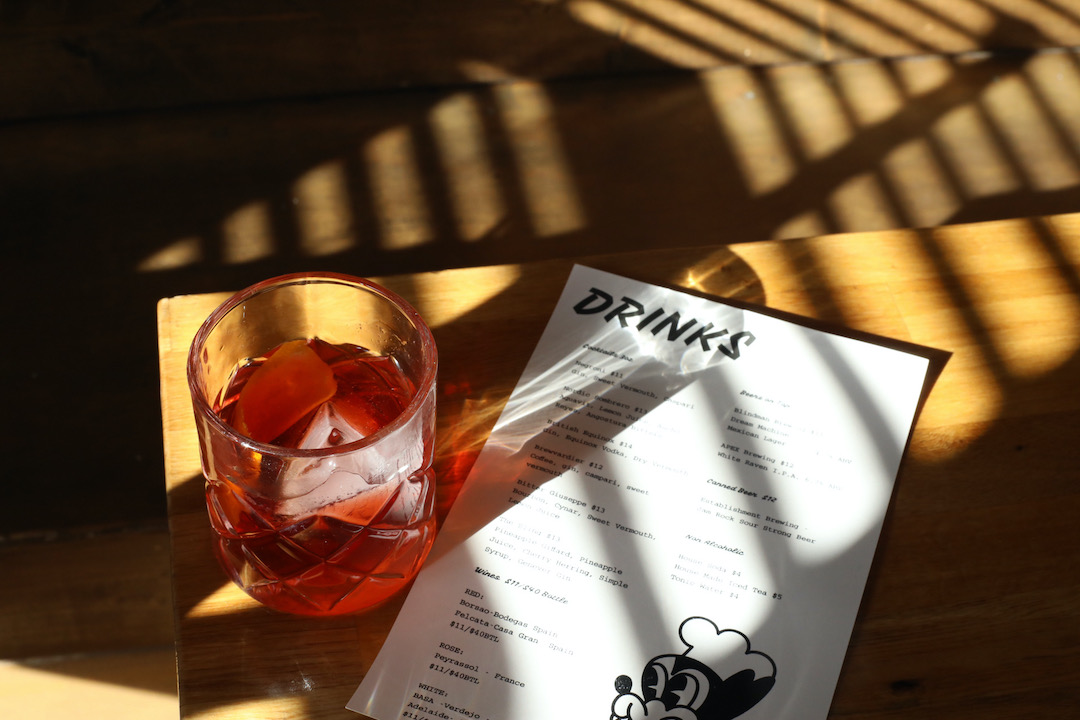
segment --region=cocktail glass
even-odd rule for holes
[[[292,274],[266,280],[236,294],[216,309],[197,332],[188,359],[188,379],[193,401],[208,507],[217,557],[228,576],[245,592],[268,607],[297,615],[336,615],[359,611],[381,603],[412,581],[428,553],[435,534],[433,461],[437,351],[431,332],[419,314],[401,297],[367,280],[331,273]],[[303,417],[279,436],[273,422],[302,412]],[[281,354],[273,371],[269,364],[278,350]],[[303,361],[292,362],[286,354],[303,355]],[[310,396],[313,384],[325,395]]]

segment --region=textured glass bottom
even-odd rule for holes
[[[391,493],[379,493],[379,511],[357,513],[355,505],[371,504],[362,496],[334,504],[317,513],[282,524],[282,519],[266,512],[264,508],[231,490],[226,483],[207,484],[208,508],[217,535],[216,550],[221,565],[236,584],[262,604],[287,613],[322,616],[346,614],[370,608],[386,600],[410,582],[418,572],[432,545],[436,529],[433,508],[433,473],[429,471],[404,481]],[[371,518],[361,525],[344,518],[359,516]]]

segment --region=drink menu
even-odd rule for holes
[[[455,504],[381,651],[347,708],[380,720],[548,720],[553,717],[606,720],[825,719],[928,369],[925,357],[577,265],[572,272],[539,343]]]

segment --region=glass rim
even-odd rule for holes
[[[368,279],[335,272],[312,271],[285,274],[263,280],[235,293],[221,303],[202,323],[193,338],[189,348],[186,365],[187,383],[196,414],[204,418],[230,441],[253,449],[262,454],[278,457],[313,458],[330,457],[362,449],[376,444],[402,427],[415,416],[434,388],[437,375],[438,353],[430,328],[413,306],[398,294]],[[356,286],[386,298],[404,314],[418,330],[422,348],[423,374],[412,399],[399,415],[370,435],[354,441],[330,447],[305,449],[260,442],[240,433],[216,414],[195,380],[202,378],[198,360],[198,351],[221,320],[241,304],[251,298],[279,287],[305,284],[334,284]]]

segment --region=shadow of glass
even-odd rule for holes
[[[401,596],[374,612],[342,619],[315,620],[282,616],[245,601],[241,593],[228,585],[214,558],[201,477],[194,476],[172,488],[169,499],[175,553],[176,607],[182,666],[193,670],[181,680],[181,701],[185,709],[203,707],[206,703],[229,704],[257,702],[268,695],[280,698],[284,694],[309,705],[312,712],[325,706],[341,708],[372,660],[400,606]],[[444,516],[522,368],[492,355],[491,348],[537,336],[570,266],[567,260],[538,265],[536,273],[523,278],[481,306],[434,329],[443,360],[440,388],[437,470],[440,520]],[[700,261],[686,265],[686,255],[662,251],[635,258],[646,263],[652,278],[695,282],[698,288],[726,289],[733,295],[760,296],[760,286],[734,254],[712,249],[700,252]],[[332,661],[314,660],[306,654],[291,655],[292,645],[286,638],[294,633],[325,639],[336,633],[351,640],[333,647],[319,645],[323,654],[333,655]],[[504,308],[508,302],[523,308],[514,323],[494,322],[490,307]],[[625,257],[595,258],[595,264],[616,269],[627,262]],[[411,295],[407,278],[397,278],[392,289]],[[216,667],[208,681],[204,671],[207,665]],[[371,649],[371,657],[358,654],[357,648]]]

